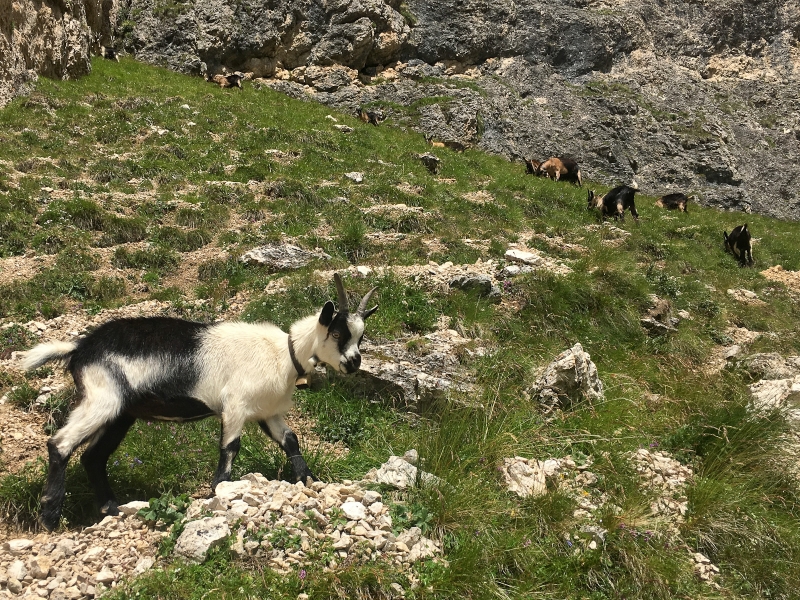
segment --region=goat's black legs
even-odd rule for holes
[[[87,396],[70,415],[64,427],[48,440],[49,467],[47,480],[41,500],[41,513],[40,520],[45,529],[52,530],[56,528],[60,519],[65,491],[65,473],[68,461],[76,448],[86,441],[94,438],[98,440],[104,435],[106,425],[109,421],[108,407],[113,405],[113,400],[109,402],[98,401],[92,396]],[[79,393],[84,389],[83,381],[80,377],[74,376]],[[101,391],[105,389],[102,384],[97,386]]]
[[[82,455],[81,460],[95,493],[97,503],[100,508],[101,515],[118,515],[117,501],[108,481],[107,462],[110,456],[117,448],[135,421],[134,416],[122,415],[105,427],[101,434],[93,440]]]
[[[49,466],[47,482],[41,500],[41,507],[40,520],[43,526],[49,531],[55,529],[59,523],[65,491],[65,477],[66,467],[72,452],[71,448],[66,454],[59,450],[58,445],[54,438],[50,438],[47,443],[49,458]]]
[[[298,438],[285,422],[282,416],[276,416],[264,421],[259,421],[259,425],[263,431],[281,447],[291,461],[296,481],[301,481],[305,483],[309,477],[313,480],[318,480],[310,470],[300,451]]]
[[[220,454],[218,466],[214,475],[212,482],[212,490],[214,490],[219,483],[230,479],[232,464],[240,449],[240,436],[238,436],[231,441],[225,444],[225,430],[223,425],[220,441]]]

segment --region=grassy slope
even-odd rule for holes
[[[92,75],[76,82],[40,81],[36,92],[0,113],[0,256],[31,252],[56,256],[54,265],[27,281],[0,285],[0,316],[6,322],[53,316],[82,307],[93,310],[134,301],[131,290],[144,283],[152,297],[171,301],[177,314],[212,320],[237,291],[251,300],[242,317],[273,320],[283,326],[334,296],[332,287],[306,283],[315,264],[290,277],[287,294],[261,298],[261,290],[275,276],[232,260],[204,262],[193,290],[165,284],[180,267],[182,253],[215,244],[236,253],[285,234],[332,254],[332,266],[466,262],[501,256],[508,242],[522,241],[572,260],[569,277],[536,274],[515,278],[504,292],[511,305],[499,307],[465,295],[429,293],[401,279],[373,277],[354,286],[359,293],[378,282],[382,305],[368,328],[374,338],[393,339],[405,331],[428,332],[439,315],[498,348],[492,356],[471,361],[490,411],[447,405],[430,407],[420,420],[361,400],[335,382],[300,399],[302,411],[318,418],[322,436],[346,441],[353,451],[344,459],[312,455],[312,468],[329,479],[358,477],[393,454],[416,446],[427,468],[452,484],[440,492],[416,491],[395,497],[409,505],[408,517],[444,540],[450,568],[429,564],[418,567],[425,586],[417,597],[546,597],[561,598],[790,597],[799,586],[800,534],[796,484],[786,478],[779,452],[780,419],[754,423],[745,416],[746,380],[735,371],[708,377],[700,370],[730,324],[779,334],[756,341],[753,350],[798,354],[798,308],[781,286],[765,280],[756,269],[741,269],[721,250],[721,232],[743,222],[742,216],[691,207],[689,215],[664,215],[647,196],[639,198],[641,224],[624,223],[631,235],[617,248],[602,244],[606,232],[585,228],[597,219],[585,210],[585,190],[524,176],[523,166],[475,151],[456,154],[441,150],[443,181],[429,174],[413,155],[426,150],[422,137],[387,125],[376,128],[336,113],[337,120],[356,128],[347,136],[333,129],[327,107],[293,100],[266,89],[222,90],[201,81],[128,61],[95,63]],[[382,565],[354,566],[334,576],[311,568],[307,580],[277,577],[251,564],[235,563],[221,550],[204,566],[151,573],[119,596],[202,597],[213,582],[222,597],[295,597],[301,588],[313,597],[381,597],[401,575]],[[215,458],[216,424],[206,422],[177,428],[139,423],[112,460],[111,475],[121,499],[140,499],[166,492],[191,492],[207,485]],[[624,512],[605,517],[606,544],[596,551],[574,554],[562,537],[574,528],[571,501],[557,494],[525,501],[506,494],[494,466],[506,456],[592,455],[605,492]],[[649,503],[623,453],[656,444],[693,464],[698,476],[690,491],[690,513],[681,532],[688,548],[706,553],[722,570],[720,594],[694,580],[685,549],[625,531],[658,527],[642,517]],[[548,422],[524,398],[535,369],[578,340],[592,356],[608,389],[603,403],[577,406]],[[800,255],[794,246],[800,225],[748,215],[759,265],[800,269]],[[45,471],[40,463],[0,480],[0,499],[11,519],[31,523]],[[648,338],[637,322],[654,292],[693,314],[672,337]],[[274,478],[287,469],[283,457],[256,432],[247,431],[234,476],[256,469]],[[94,519],[84,474],[75,461],[69,469],[65,513],[71,527]],[[395,223],[359,212],[371,204],[400,202],[436,211],[436,218]],[[539,239],[519,238],[523,230],[561,237],[589,248],[587,253],[555,251]],[[742,286],[768,300],[765,308],[739,304],[724,292]],[[406,232],[404,242],[378,246],[364,235],[377,230]],[[462,196],[483,189],[497,202],[478,206]],[[215,180],[264,182],[258,188],[213,186]],[[111,263],[122,271],[102,270],[101,248],[114,248]],[[64,198],[47,202],[43,187],[73,191]],[[462,237],[491,241],[485,253],[463,244]],[[270,159],[267,148],[300,155],[284,162]],[[6,335],[4,345],[18,350],[31,340]],[[11,373],[0,373],[2,391],[21,382]],[[348,171],[365,172],[363,185],[342,178]],[[441,248],[431,256],[421,238],[438,239]],[[212,300],[200,310],[187,303],[196,296]],[[419,195],[397,189],[400,183],[418,186]]]

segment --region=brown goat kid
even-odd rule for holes
[[[231,88],[235,87],[242,88],[242,81],[244,78],[240,73],[236,73],[227,75],[218,74],[213,76],[210,80],[218,84],[222,88]]]
[[[579,167],[576,161],[565,157],[551,157],[539,164],[535,174],[541,176],[545,176],[556,181],[562,180],[575,182],[582,188],[582,179]],[[529,174],[536,161],[526,161],[527,171]]]
[[[543,164],[539,161],[534,159],[526,159],[525,157],[524,161],[526,165],[526,174],[535,175],[539,175],[539,167]]]

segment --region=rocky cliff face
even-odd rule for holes
[[[240,70],[295,97],[308,97],[350,112],[363,103],[382,106],[390,118],[439,139],[459,141],[516,159],[566,154],[578,160],[585,176],[611,185],[636,179],[643,191],[656,195],[672,191],[695,193],[703,204],[800,220],[800,23],[800,6],[793,0],[682,0],[667,3],[650,0],[564,0],[556,4],[542,1],[414,0],[121,0],[115,34],[128,52],[145,61],[193,74]],[[78,15],[85,4],[87,23],[98,34],[108,37],[106,23],[118,0],[97,0],[57,10],[73,16],[59,30],[35,23],[55,21],[27,16],[25,29],[47,40],[47,52],[30,53],[41,60],[16,58],[12,79],[22,83],[33,69],[61,78],[88,70],[87,52],[75,51]],[[0,16],[0,31],[7,41],[21,38],[4,16]],[[4,11],[0,0],[0,15],[9,14],[19,5],[57,13],[46,5],[19,1]]]
[[[0,0],[0,108],[16,96],[26,92],[39,75],[60,79],[74,78],[90,72],[90,49],[97,49],[97,43],[108,43],[112,32],[111,22],[116,20],[113,0]]]

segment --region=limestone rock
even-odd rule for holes
[[[21,560],[14,560],[7,569],[7,577],[19,580],[23,580],[28,573],[28,569],[26,568],[25,563]]]
[[[500,302],[502,295],[500,288],[494,284],[491,278],[487,275],[477,275],[473,276],[463,275],[453,279],[449,283],[449,287],[460,289],[467,292],[474,291],[481,297],[485,297],[496,302]]]
[[[755,378],[776,380],[777,379],[790,379],[796,376],[800,375],[800,356],[790,356],[785,358],[777,353],[757,353],[745,357],[737,362],[737,366],[742,369]]]
[[[281,244],[277,245],[271,244],[256,248],[245,253],[241,258],[242,262],[253,262],[265,265],[276,271],[285,270],[298,269],[306,265],[313,259],[329,260],[331,256],[321,251],[308,251],[292,244]]]
[[[365,519],[367,515],[365,506],[360,502],[346,502],[341,505],[341,509],[345,515],[350,520],[359,521]]]
[[[202,562],[210,548],[220,543],[231,534],[225,517],[207,517],[187,524],[178,539],[175,546],[175,553],[191,562]]]
[[[125,504],[117,506],[121,514],[128,515],[134,515],[140,510],[144,508],[149,508],[149,502],[141,501],[132,501]]]
[[[30,540],[22,538],[13,539],[3,544],[3,548],[13,556],[23,554],[34,546],[34,542]]]
[[[584,399],[591,400],[603,398],[603,385],[598,375],[596,367],[588,353],[584,352],[580,343],[576,343],[572,348],[561,353],[551,364],[546,367],[531,388],[531,396],[539,400],[547,412]]]
[[[541,263],[542,260],[539,254],[535,252],[525,251],[511,248],[506,251],[504,256],[507,260],[521,263],[525,265],[536,266]]]
[[[508,489],[522,497],[535,496],[540,496],[546,494],[546,477],[543,464],[538,461],[525,459],[521,457],[505,458],[501,470]]]
[[[388,485],[400,489],[404,489],[415,486],[418,482],[424,485],[439,486],[443,481],[434,475],[421,470],[408,462],[402,457],[392,455],[378,470],[371,474],[370,479],[382,484]]]
[[[438,174],[440,169],[441,161],[438,157],[430,153],[423,153],[416,156],[432,174]]]

